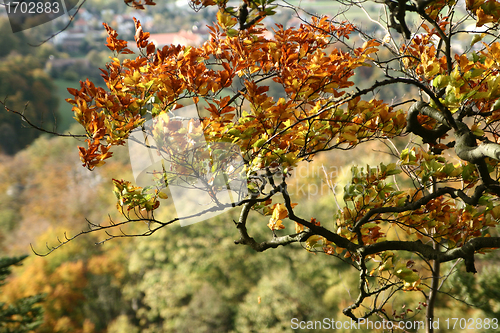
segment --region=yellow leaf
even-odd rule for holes
[[[415,282],[419,280],[419,276],[413,271],[412,270],[405,267],[405,268],[398,269],[395,273],[396,276],[402,280],[406,282],[411,283]]]
[[[304,226],[303,225],[296,222],[295,225],[295,232],[298,233],[302,232],[304,230]]]
[[[236,18],[231,17],[230,14],[229,14],[222,9],[217,12],[217,19],[222,28],[227,29],[228,29],[234,26],[237,22]]]
[[[285,204],[280,203],[274,205],[274,211],[273,209],[272,219],[279,220],[283,219],[287,217],[288,217],[288,212],[286,208]]]
[[[494,217],[492,218],[498,219],[500,216],[500,206],[498,206],[494,207],[491,211],[491,215]]]
[[[282,224],[282,220],[276,220],[272,218],[271,218],[268,224],[266,225],[272,230],[280,230],[285,228],[286,227]]]
[[[168,195],[165,193],[161,191],[158,192],[158,197],[161,199],[168,199]]]
[[[312,249],[319,241],[323,239],[323,237],[318,235],[313,235],[308,238],[306,242],[306,248],[308,249]]]
[[[350,132],[345,132],[340,135],[348,141],[356,142],[357,140],[357,139],[356,135]]]
[[[476,11],[477,19],[476,27],[480,27],[487,23],[490,23],[495,21],[495,18],[491,15],[487,15],[482,8],[480,8]]]
[[[472,39],[470,45],[471,46],[472,46],[481,40],[482,40],[483,36],[484,35],[475,34]]]

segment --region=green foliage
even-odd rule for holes
[[[45,63],[49,56],[55,53],[54,48],[47,43],[35,49],[27,44],[33,41],[23,32],[12,34],[8,19],[0,19],[0,29],[2,33],[0,37],[0,100],[10,109],[20,112],[24,111],[24,115],[35,125],[48,129],[53,129],[54,120],[57,115],[58,101],[56,95],[56,89],[51,79],[44,71]],[[38,130],[29,128],[19,115],[4,111],[0,113],[0,152],[13,154],[25,147],[42,133]]]
[[[235,247],[232,240],[235,236],[225,219],[215,218],[210,221],[190,226],[186,228],[172,227],[168,233],[161,233],[145,239],[136,239],[131,253],[129,271],[131,278],[126,285],[125,298],[138,305],[134,318],[141,332],[173,331],[178,332],[277,332],[282,328],[289,332],[291,318],[296,317],[312,320],[321,316],[329,316],[338,311],[338,301],[326,303],[321,300],[326,290],[339,280],[330,278],[345,273],[346,266],[335,262],[329,263],[327,268],[322,264],[325,257],[312,255],[296,247],[274,253],[269,252],[257,253],[245,247]],[[301,262],[295,262],[299,257]]]
[[[126,315],[121,315],[115,319],[108,327],[107,329],[107,333],[120,333],[124,332],[131,333],[139,333],[139,329],[132,324],[129,319]]]
[[[37,304],[44,300],[45,295],[41,294],[37,294],[19,299],[11,303],[0,302],[0,333],[20,333],[29,332],[38,327],[43,323],[43,308]],[[0,258],[0,284],[4,286],[5,280],[11,273],[11,266],[18,265],[28,256],[26,255],[18,257],[8,257]]]
[[[500,267],[491,264],[490,259],[499,260],[490,255],[488,260],[481,260],[483,264],[481,269],[477,275],[467,274],[463,269],[459,269],[455,274],[451,275],[446,284],[447,289],[459,299],[465,302],[459,305],[462,311],[468,311],[472,314],[470,308],[466,306],[470,304],[475,311],[475,317],[482,318],[500,318]],[[500,328],[496,329],[480,330],[482,332],[500,332]]]
[[[51,130],[54,123],[54,117],[57,113],[58,100],[54,95],[55,88],[50,78],[43,70],[43,64],[38,60],[36,56],[28,56],[14,55],[0,61],[0,99],[6,102],[6,106],[11,109],[20,112],[24,110],[24,114],[30,121],[38,126],[42,126]],[[3,152],[9,154],[13,154],[21,149],[25,147],[41,134],[41,131],[31,128],[27,128],[20,116],[12,113],[2,112],[0,115],[0,147]]]
[[[290,320],[295,317],[300,321],[314,320],[318,318],[323,318],[329,316],[327,309],[319,304],[313,305],[320,298],[317,294],[318,290],[314,290],[308,282],[300,279],[290,270],[276,268],[267,275],[261,278],[257,286],[251,289],[244,299],[243,303],[239,306],[239,310],[235,320],[235,332],[243,333],[256,332],[267,332],[271,333],[290,332]]]
[[[2,17],[0,20],[0,31],[3,31],[0,35],[0,58],[3,58],[11,53],[15,53],[25,55],[34,50],[28,45],[28,39],[24,33],[20,33],[16,34],[12,33],[11,27],[7,18]]]

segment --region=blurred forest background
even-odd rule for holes
[[[36,328],[5,322],[6,314],[0,311],[0,332],[107,332],[111,333],[160,332],[291,332],[291,318],[300,320],[345,319],[341,311],[357,297],[357,271],[337,258],[306,252],[299,244],[255,254],[249,247],[235,245],[233,241],[239,237],[231,219],[237,219],[237,210],[188,227],[170,226],[149,237],[116,239],[96,247],[95,243],[107,238],[105,234],[90,234],[77,239],[46,257],[37,257],[29,246],[42,253],[49,246],[57,245],[57,237],[71,236],[87,227],[86,219],[94,223],[103,223],[109,218],[119,220],[110,178],[132,178],[127,147],[114,153],[118,157],[92,173],[80,166],[77,148],[81,143],[74,139],[53,136],[31,128],[17,115],[1,110],[0,118],[0,257],[9,258],[30,255],[14,267],[0,288],[0,302],[4,309],[25,297],[40,295],[33,302],[43,309],[43,322]],[[110,54],[104,46],[104,30],[99,27],[102,20],[119,28],[120,38],[133,40],[133,32],[125,18],[145,14],[133,12],[120,1],[91,0],[86,2],[82,16],[91,27],[81,28],[85,35],[78,41],[56,40],[32,47],[63,27],[65,22],[55,22],[12,35],[6,13],[0,16],[0,97],[13,110],[22,111],[34,123],[46,129],[76,134],[70,106],[63,99],[70,97],[65,88],[79,86],[78,82],[87,78],[103,85],[98,68],[103,67]],[[301,164],[297,169],[291,190],[295,202],[301,202],[301,214],[318,216],[322,224],[333,224],[333,213],[337,205],[325,179],[331,174],[339,195],[353,164],[377,165],[385,156],[368,143],[361,154],[329,153],[312,163]],[[459,270],[443,284],[437,305],[436,317],[500,318],[500,271],[498,254],[484,255],[478,266],[479,273],[474,276],[463,271],[462,265],[444,265],[445,271]],[[146,28],[153,33],[199,30],[214,20],[215,13],[207,10],[199,13],[168,3],[154,8],[143,19]],[[415,291],[389,305],[392,311],[407,313],[406,320],[422,320],[425,309],[418,310],[423,297]],[[254,214],[251,226],[270,233],[266,218]],[[367,69],[354,78],[356,82],[376,79],[377,72]],[[294,19],[289,12],[274,16],[275,23],[290,24]],[[378,91],[385,99],[395,95],[394,91]],[[310,2],[311,8],[319,6],[324,13],[332,8]],[[413,93],[403,86],[397,94]],[[454,293],[459,299],[450,298],[446,293]],[[78,28],[77,21],[70,28]]]

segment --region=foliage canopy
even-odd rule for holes
[[[106,225],[92,224],[89,231],[106,230],[111,238],[131,235],[112,231],[135,222],[146,222],[147,229],[135,235],[148,235],[188,216],[160,219],[154,214],[161,205],[168,205],[170,187],[181,182],[189,187],[201,181],[213,202],[212,208],[195,214],[201,215],[233,206],[240,206],[241,212],[235,224],[240,236],[236,243],[261,251],[298,242],[304,243],[307,250],[345,258],[359,271],[359,296],[343,313],[354,319],[378,314],[390,318],[383,308],[395,293],[403,290],[422,292],[428,301],[427,317],[432,320],[435,295],[444,276],[440,271],[440,264],[463,259],[467,272],[476,272],[475,255],[500,247],[497,227],[500,216],[500,190],[498,166],[500,151],[498,126],[500,118],[500,44],[497,40],[500,15],[500,3],[496,1],[466,1],[464,5],[454,1],[385,1],[377,32],[364,31],[339,17],[321,17],[307,14],[299,7],[274,3],[268,0],[245,1],[238,9],[227,6],[226,1],[194,0],[191,4],[196,11],[208,6],[218,6],[217,21],[210,29],[210,38],[199,47],[173,45],[157,48],[139,22],[135,20],[137,53],[134,59],[123,57],[134,53],[110,26],[104,24],[108,33],[107,46],[114,54],[103,73],[107,88],[96,87],[90,80],[82,81],[80,89],[69,88],[75,118],[86,131],[86,147],[78,147],[83,166],[91,170],[104,164],[112,155],[113,146],[125,144],[138,129],[155,139],[154,152],[171,166],[157,165],[148,174],[154,178],[151,186],[143,187],[126,180],[113,179],[119,209],[125,220]],[[288,182],[299,162],[310,161],[330,150],[354,151],[370,141],[377,142],[392,156],[394,162],[373,167],[353,167],[351,181],[343,191],[343,204],[330,222],[300,216],[288,188]],[[277,9],[294,11],[304,21],[299,26],[266,28],[262,19],[274,15]],[[245,196],[232,203],[223,202],[216,196],[234,180],[244,179]],[[260,214],[271,230],[261,242],[253,238],[247,220],[250,213]],[[419,95],[400,95],[389,101],[376,98],[378,90],[402,84],[414,87]],[[353,81],[367,66],[381,78],[356,86]],[[181,112],[189,107],[196,109],[199,119],[185,119]],[[268,93],[272,85],[282,88],[284,98],[275,98]],[[339,1],[350,9],[364,6],[365,1]],[[417,264],[404,256],[408,252],[417,253],[423,263]],[[126,0],[127,4],[141,8],[155,3]],[[295,223],[295,228],[284,228],[287,218]],[[154,126],[145,126],[151,118]],[[401,319],[394,313],[391,319]]]

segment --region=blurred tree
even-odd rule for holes
[[[0,96],[2,104],[10,109],[23,114],[30,122],[48,130],[53,130],[55,124],[54,120],[57,115],[58,99],[54,94],[55,88],[50,77],[43,70],[45,64],[36,54],[24,56],[17,54],[12,54],[0,61]],[[41,134],[40,130],[30,127],[18,114],[3,112],[0,116],[0,148],[3,153],[13,154],[25,147]]]
[[[28,54],[32,50],[28,44],[29,40],[24,33],[14,34],[11,29],[10,24],[7,18],[3,17],[0,20],[0,30],[2,33],[0,36],[0,58],[4,58],[11,53],[16,53],[24,55]]]
[[[56,89],[51,79],[45,72],[45,65],[50,56],[58,53],[51,44],[44,44],[36,48],[29,45],[34,40],[24,32],[12,33],[9,22],[6,18],[0,18],[0,29],[2,33],[0,37],[0,101],[13,110],[23,111],[25,116],[35,124],[48,130],[53,130],[55,124],[54,120],[57,115],[58,100],[55,94]],[[41,134],[39,130],[32,128],[17,115],[3,112],[0,116],[0,153],[13,154],[25,147]]]
[[[466,273],[462,268],[458,268],[456,272],[449,277],[443,291],[456,295],[465,302],[458,306],[457,310],[454,314],[468,312],[470,317],[500,318],[500,269],[496,264],[499,258],[492,258],[490,254],[489,258],[481,261],[481,268],[478,274],[474,276]],[[500,332],[500,327],[495,327],[491,324],[490,327],[484,327],[478,331],[485,332]],[[447,308],[445,306],[449,304],[444,304],[443,308]]]
[[[54,256],[48,260],[41,258],[35,258],[27,263],[25,267],[9,280],[4,289],[2,296],[3,301],[14,304],[32,295],[42,293],[46,294],[46,299],[42,306],[44,315],[43,322],[35,331],[39,333],[61,333],[65,332],[80,333],[91,333],[103,331],[118,315],[127,310],[127,304],[121,300],[121,283],[127,280],[123,265],[118,261],[123,261],[122,252],[117,250],[118,257],[109,255],[105,257],[98,250],[84,254],[77,252],[82,244],[77,244],[70,252],[60,256]],[[41,236],[46,239],[52,232],[52,230]],[[85,246],[90,246],[88,242]]]
[[[5,333],[26,333],[31,332],[43,323],[43,308],[38,304],[44,301],[45,294],[37,294],[35,295],[27,296],[8,303],[0,302],[0,332]],[[19,265],[28,256],[24,256],[7,258],[0,258],[0,284],[3,288],[6,279],[11,273],[11,266]]]

